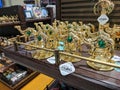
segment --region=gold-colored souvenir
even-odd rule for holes
[[[112,32],[114,40],[116,39],[120,39],[120,25],[118,25],[114,24],[112,31],[114,32]]]
[[[112,38],[114,39],[115,43],[115,49],[120,50],[120,25],[117,25],[115,23],[112,29]]]
[[[60,55],[60,59],[67,62],[78,62],[82,59],[75,58],[70,56],[64,55]],[[73,52],[74,55],[76,55],[80,56],[80,53]]]
[[[10,40],[5,37],[0,37],[0,45],[3,46],[8,46],[12,44],[12,42],[8,41]]]
[[[93,12],[94,10],[94,14],[109,14],[113,11],[114,7],[114,3],[110,0],[100,0],[94,5]]]
[[[23,35],[24,35],[25,38],[25,42],[30,41],[30,37],[32,36],[36,36],[37,33],[35,29],[30,27],[29,27],[24,30],[21,29],[21,26],[17,25],[19,26],[14,26],[14,28],[15,28]]]
[[[103,31],[99,31],[99,36],[98,37],[94,43],[94,47],[93,48],[92,46],[93,50],[91,54],[91,57],[89,57],[95,60],[99,60],[104,62],[113,63],[114,63],[114,61],[110,59],[113,57],[114,53],[114,41],[110,36],[110,35],[106,33],[102,30]],[[101,70],[106,71],[111,70],[114,68],[109,66],[96,63],[87,61],[87,64],[91,67],[97,70]]]
[[[87,61],[87,64],[91,67],[96,70],[105,71],[109,71],[114,69],[114,67],[109,66],[96,63]],[[112,60],[109,60],[108,63],[116,63]],[[100,56],[100,58],[101,58],[101,57]]]
[[[28,45],[36,45],[35,44],[35,42],[33,41],[31,41],[26,44],[29,44],[24,46],[26,47],[23,47],[27,50],[34,50],[36,48],[34,48]]]
[[[0,17],[0,21],[1,25],[3,23],[11,23],[18,22],[19,21],[18,16],[18,15],[9,16],[5,15],[4,15]]]
[[[112,35],[112,30],[109,26],[109,24],[101,25],[99,23],[99,32],[98,30],[97,35],[94,40],[92,38],[92,43],[90,44],[91,48],[90,57],[91,58],[94,60],[96,60],[110,63],[114,63],[114,61],[110,59],[113,57],[114,53],[114,46],[115,44],[113,38],[111,37]],[[109,0],[99,0],[94,6],[94,13],[97,14],[109,14],[113,11],[114,7],[114,3]],[[93,62],[87,61],[87,64],[91,67],[97,70],[108,71],[108,70],[112,70],[114,68],[106,65],[105,65]]]
[[[33,52],[32,57],[39,60],[42,60],[50,57],[53,56],[53,53],[48,51],[42,50],[35,50],[37,51]]]
[[[78,32],[80,27],[76,22],[70,23],[69,24],[67,20],[64,24],[64,22],[61,22],[62,26],[60,25],[62,29],[61,30],[62,35],[64,35],[64,36],[63,40],[60,36],[61,39],[60,40],[65,43],[64,46],[64,52],[70,53],[71,54],[80,55],[80,41],[81,41],[77,33]],[[77,62],[81,60],[76,58],[75,58],[64,55],[60,55],[60,59],[66,61],[73,62]],[[62,27],[63,25],[64,27],[64,28]],[[65,29],[66,31],[63,30]]]
[[[108,30],[112,28],[109,28],[109,24],[105,26],[106,25],[103,25],[99,27],[99,31],[95,32],[95,28],[94,25],[90,24],[82,24],[74,22],[70,23],[67,21],[64,22],[56,21],[52,24],[55,26],[53,26],[46,24],[41,23],[43,22],[37,23],[35,23],[36,29],[36,33],[34,39],[35,40],[30,43],[32,44],[28,43],[27,49],[31,50],[33,49],[32,57],[39,60],[48,58],[54,55],[53,53],[56,48],[57,50],[59,46],[60,46],[60,59],[64,61],[75,62],[79,62],[81,59],[76,58],[75,55],[78,56],[82,57],[81,54],[82,48],[81,50],[81,45],[84,44],[91,46],[91,47],[88,51],[89,55],[90,53],[90,57],[87,61],[87,64],[91,67],[97,70],[101,70],[106,71],[111,70],[114,68],[108,64],[115,64],[114,63],[113,59],[112,61],[111,59],[114,54],[114,41],[111,37],[112,34],[106,33],[104,29]],[[43,48],[38,50],[31,48],[32,47],[28,45],[34,45],[32,46]],[[99,64],[100,61],[104,63],[104,64]],[[63,54],[62,52],[69,54],[70,55]],[[49,52],[49,50],[54,50],[51,52]],[[47,51],[43,49],[45,49],[46,47]],[[60,45],[62,45],[61,47]],[[93,63],[92,61],[93,59]],[[106,62],[107,64],[105,64]],[[107,66],[108,65],[110,66]]]

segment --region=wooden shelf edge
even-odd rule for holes
[[[11,64],[3,68],[2,68],[1,72],[3,72],[10,67],[16,64],[13,62]]]
[[[60,74],[59,67],[56,67],[56,65],[52,65],[44,61],[40,61],[29,57],[27,57],[16,52],[10,51],[12,50],[4,49],[3,50],[3,51],[7,57],[11,58],[11,59],[17,63],[21,64],[21,65],[25,66],[34,70],[36,70],[42,73],[54,78],[64,82],[71,86],[76,87],[74,88],[81,89],[81,88],[85,89],[85,87],[89,87],[90,89],[87,90],[94,90],[94,88],[98,88],[98,90],[113,90],[113,88],[116,89],[120,89],[120,87],[115,85],[111,83],[106,83],[99,80],[98,80],[84,76],[77,73],[74,73],[69,75],[65,77]],[[79,83],[81,84],[78,84]]]
[[[9,23],[2,23],[1,22],[0,27],[3,26],[9,26],[16,25],[20,25],[22,23],[18,22],[13,22]]]
[[[36,2],[33,0],[24,0],[24,3],[27,4],[34,4]]]
[[[26,19],[26,22],[33,22],[40,21],[51,20],[51,17],[46,17],[44,18],[40,18],[30,19]]]

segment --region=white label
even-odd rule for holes
[[[102,25],[106,24],[109,20],[110,19],[106,16],[108,15],[103,14],[99,17],[98,17],[97,21]]]
[[[59,50],[63,51],[64,49],[64,42],[59,42],[58,50]]]
[[[46,60],[51,64],[55,64],[55,57],[54,56],[49,58]]]
[[[75,68],[71,62],[66,62],[68,63],[61,64],[59,67],[59,68],[61,75],[65,76],[74,72],[75,72]]]
[[[1,53],[3,58],[4,56],[5,58],[5,54],[3,53]]]
[[[112,60],[116,61],[120,61],[120,57],[116,55],[115,54],[112,58]]]
[[[118,72],[120,72],[120,68],[113,68]],[[120,62],[118,61],[116,61],[115,64],[120,66]]]

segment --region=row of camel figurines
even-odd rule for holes
[[[58,43],[56,44],[55,45],[56,41],[61,41],[66,42],[66,41],[69,35],[70,36],[71,36],[72,41],[70,40],[72,42],[78,46],[74,46],[79,48],[80,44],[82,44],[84,40],[83,36],[84,36],[86,35],[84,34],[91,33],[87,35],[93,34],[90,31],[90,27],[89,27],[86,25],[79,25],[76,23],[75,22],[71,24],[68,24],[68,22],[59,22],[59,25],[57,21],[56,20],[53,24],[53,26],[46,24],[45,26],[42,22],[38,23],[35,23],[36,29],[36,30],[33,28],[27,28],[27,29],[23,31],[20,26],[16,26],[15,28],[17,28],[21,33],[27,37],[28,37],[27,33],[25,32],[30,31],[31,31],[31,35],[33,34],[35,37],[40,39],[41,37],[43,40],[44,41],[49,42],[48,46],[50,46],[54,48],[58,45]],[[74,31],[74,28],[76,28],[76,31]],[[80,31],[80,28],[83,28],[84,30],[81,29]],[[87,33],[86,32],[85,30],[87,29]],[[73,43],[71,46],[72,48]],[[53,42],[54,44],[54,45],[52,44]],[[79,32],[81,33],[76,33]],[[92,36],[95,34],[91,35]]]
[[[45,24],[41,23],[43,22],[35,23],[34,22],[35,28],[27,28],[27,29],[23,31],[20,26],[15,26],[21,33],[22,34],[26,37],[31,37],[29,36],[34,35],[37,40],[40,41],[45,41],[45,42],[48,46],[48,48],[55,48],[59,45],[54,43],[57,41],[62,41],[66,43],[66,48],[67,46],[69,50],[67,51],[70,51],[75,48],[76,48],[76,52],[77,51],[81,50],[81,45],[85,43],[86,44],[91,46],[91,48],[89,52],[91,52],[91,55],[93,55],[96,49],[96,48],[100,48],[98,44],[98,40],[103,39],[105,41],[107,49],[105,47],[105,51],[106,50],[113,53],[114,47],[115,45],[114,40],[116,37],[116,32],[120,32],[120,29],[116,26],[115,26],[112,28],[109,27],[109,24],[107,24],[103,26],[102,25],[100,26],[99,27],[100,30],[96,32],[95,27],[93,24],[84,24],[81,22],[74,22],[70,23],[67,21],[63,22],[56,20],[53,23],[53,25]]]

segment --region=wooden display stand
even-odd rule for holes
[[[19,47],[21,46],[17,47],[17,52],[14,47],[15,46],[9,46],[5,48],[1,47],[0,49],[4,52],[6,56],[10,58],[17,63],[21,63],[20,64],[30,68],[36,70],[45,74],[49,76],[64,82],[71,86],[72,86],[80,90],[82,89],[85,90],[119,90],[120,88],[120,79],[119,77],[120,73],[115,71],[116,70],[110,71],[105,72],[103,71],[97,71],[89,67],[84,60],[83,60],[79,62],[73,63],[76,69],[74,73],[66,76],[62,76],[60,73],[59,68],[57,65],[52,65],[47,62],[46,59],[42,60],[38,60],[31,57],[29,51],[24,51]],[[86,53],[87,52],[80,52],[85,56],[87,56]],[[116,55],[120,55],[120,52],[118,51],[116,51]],[[62,63],[64,62],[59,62]]]
[[[25,16],[24,10],[22,6],[16,5],[17,6],[12,6],[8,7],[0,8],[0,16],[4,16],[3,15],[7,16],[18,15],[18,21],[16,22],[11,22],[7,23],[9,22],[1,23],[0,24],[0,36],[15,36],[21,34],[13,27],[16,25],[20,25],[24,31],[25,27],[26,28],[31,26],[34,27],[34,22],[40,22],[52,24],[53,20],[53,12],[52,8],[47,8],[48,12],[48,17],[44,18],[35,19],[35,18],[30,19],[26,19]]]

